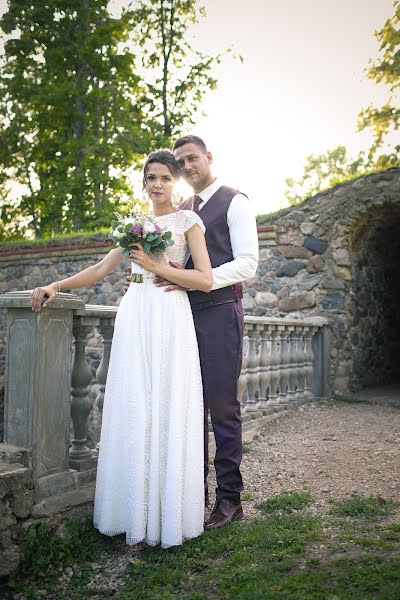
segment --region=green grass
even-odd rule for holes
[[[47,523],[43,523],[30,528],[27,533],[21,547],[21,558],[18,568],[11,576],[9,585],[17,591],[25,594],[27,598],[36,598],[31,588],[31,582],[40,582],[40,586],[52,588],[66,567],[78,564],[82,565],[80,576],[83,580],[87,581],[93,571],[90,565],[93,560],[101,559],[104,552],[117,549],[123,543],[121,538],[107,538],[98,533],[93,527],[91,521],[82,522],[74,517],[65,522],[62,533],[55,533]]]
[[[119,589],[112,597],[118,600],[379,600],[398,600],[400,587],[400,524],[386,521],[397,505],[389,498],[384,504],[375,498],[354,496],[345,501],[332,503],[333,508],[318,516],[311,514],[313,500],[307,491],[283,492],[259,504],[264,516],[254,520],[237,522],[225,528],[209,532],[178,547],[168,549],[150,548],[133,555]],[[21,584],[28,598],[36,598],[35,590],[56,590],[57,579],[65,566],[74,564],[74,573],[66,593],[54,591],[54,597],[61,600],[75,600],[92,597],[109,597],[105,591],[88,591],[85,586],[94,576],[92,561],[105,565],[107,557],[114,552],[120,552],[124,545],[123,538],[106,538],[97,533],[90,524],[74,521],[67,525],[62,536],[52,533],[48,527],[39,526],[34,534],[28,534],[20,568],[14,579]],[[108,576],[104,567],[100,572],[106,582]]]
[[[92,240],[95,241],[103,241],[108,240],[109,229],[105,228],[100,228],[99,230],[93,231],[81,230],[77,232],[72,232],[46,238],[29,239],[23,238],[15,238],[0,241],[0,252],[4,250],[43,247],[50,246],[55,246],[72,245],[81,243]]]
[[[267,514],[279,511],[290,512],[294,510],[300,510],[311,505],[312,501],[311,495],[307,492],[300,492],[294,491],[292,492],[285,492],[275,497],[273,497],[261,503],[257,507],[262,512]]]
[[[243,442],[242,445],[242,450],[243,454],[246,454],[250,452],[251,450],[251,446],[250,442]]]
[[[339,516],[356,517],[361,517],[365,519],[375,519],[381,517],[388,516],[392,514],[399,503],[392,500],[385,500],[379,497],[363,497],[358,495],[354,495],[350,498],[342,501],[337,501],[333,502],[332,514]]]

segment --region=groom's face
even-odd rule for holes
[[[179,147],[174,150],[174,155],[180,166],[180,172],[184,180],[192,187],[195,192],[200,192],[213,182],[213,177],[211,171],[212,156],[210,152],[204,153],[195,143],[188,143]]]

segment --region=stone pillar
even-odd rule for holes
[[[321,317],[313,317],[306,320],[310,323],[318,328],[312,339],[312,350],[314,357],[313,369],[312,390],[313,395],[320,398],[326,398],[330,397],[331,390],[330,379],[330,362],[331,340],[331,331],[328,320]]]
[[[8,309],[7,328],[6,388],[5,397],[5,442],[13,445],[30,449],[36,482],[36,498],[48,496],[75,488],[77,484],[73,473],[69,471],[69,445],[73,310],[84,307],[84,301],[76,296],[60,293],[50,306],[37,313],[31,310],[30,291],[6,293],[0,297],[0,306]]]

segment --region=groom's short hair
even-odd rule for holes
[[[200,137],[193,135],[188,135],[180,137],[176,140],[173,146],[173,151],[182,146],[190,143],[194,144],[200,148],[203,153],[207,153],[208,151],[205,143]]]

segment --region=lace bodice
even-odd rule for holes
[[[205,228],[201,219],[197,214],[190,210],[179,210],[179,211],[154,218],[162,230],[166,230],[171,231],[174,244],[166,249],[164,252],[154,253],[151,256],[155,261],[161,264],[168,264],[169,261],[176,262],[185,267],[190,254],[189,248],[185,234],[193,225],[198,224],[204,232]],[[138,270],[137,265],[132,263],[133,272]]]

